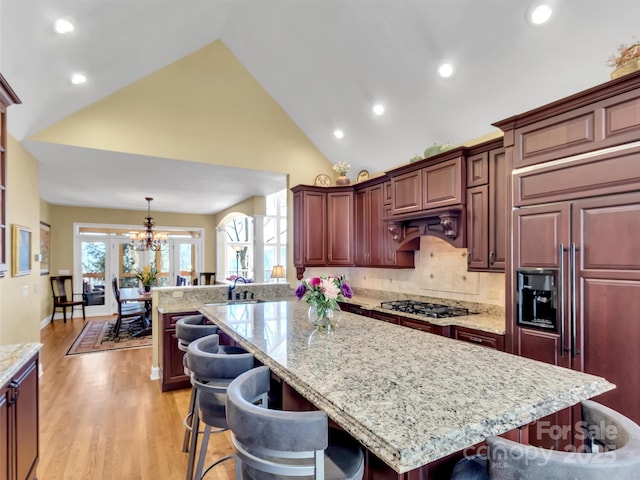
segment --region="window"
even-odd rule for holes
[[[265,282],[275,282],[278,280],[270,278],[271,272],[274,265],[286,265],[287,251],[287,204],[286,202],[287,194],[286,190],[282,190],[274,194],[266,197],[266,215],[264,219],[264,276]]]
[[[252,251],[253,232],[252,229],[252,219],[244,214],[239,214],[230,218],[226,226],[226,251],[225,278],[231,280],[238,276],[241,276],[248,279],[253,278]]]

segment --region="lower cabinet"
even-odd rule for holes
[[[159,344],[159,356],[162,365],[162,392],[166,391],[191,387],[190,380],[188,376],[184,374],[183,357],[185,353],[178,348],[175,325],[179,318],[188,315],[194,315],[200,313],[196,311],[190,311],[188,312],[182,312],[162,314],[161,328],[162,338]]]
[[[403,318],[401,324],[406,327],[415,329],[426,332],[443,336],[448,337],[450,336],[450,331],[451,327],[447,325],[444,326],[440,325],[435,325],[428,322],[423,321],[419,321],[406,318]]]
[[[38,376],[38,355],[36,354],[27,363],[10,381],[0,387],[0,478],[11,480],[31,480],[36,478],[36,470],[39,458],[39,399]]]
[[[502,351],[505,351],[505,342],[504,335],[496,334],[477,330],[465,327],[453,326],[452,329],[452,338],[474,344],[484,346]]]

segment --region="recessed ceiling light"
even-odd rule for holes
[[[445,62],[438,67],[438,71],[439,75],[443,78],[448,78],[452,76],[454,71],[453,65],[451,63]]]
[[[373,105],[372,109],[374,113],[374,114],[379,116],[384,114],[385,110],[384,104],[378,103],[374,105]]]
[[[86,83],[87,79],[85,75],[78,73],[76,73],[71,76],[71,82],[75,85]]]
[[[57,33],[61,34],[65,34],[70,32],[74,30],[74,26],[73,25],[69,20],[63,19],[57,19],[54,23],[54,31]]]
[[[532,5],[528,12],[528,20],[530,24],[535,25],[541,25],[547,23],[550,19],[553,13],[553,5],[548,2],[544,3],[539,3]]]
[[[334,132],[334,136],[339,139],[342,139],[344,136],[344,132],[342,130],[338,129],[337,128]]]

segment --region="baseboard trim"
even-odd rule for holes
[[[50,324],[52,320],[50,315],[40,322],[40,329],[46,328],[45,327],[49,324]]]

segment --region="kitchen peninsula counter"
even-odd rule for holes
[[[604,379],[443,337],[344,312],[336,330],[331,333],[316,331],[307,319],[308,304],[294,300],[259,304],[203,307],[201,311],[235,341],[254,354],[256,358],[358,440],[369,450],[397,472],[402,473],[422,466],[482,441],[488,436],[501,434],[614,388]]]
[[[23,367],[39,352],[42,346],[40,343],[33,342],[31,343],[11,344],[5,345],[0,345],[0,385],[4,385]]]

